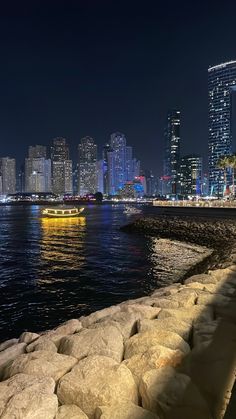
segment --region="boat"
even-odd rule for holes
[[[46,217],[61,218],[78,217],[84,210],[84,208],[70,207],[64,206],[66,207],[51,207],[42,209],[42,216]]]
[[[123,212],[125,213],[123,214],[132,215],[138,214],[142,213],[142,210],[134,207],[132,206],[126,205]]]

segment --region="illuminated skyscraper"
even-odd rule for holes
[[[124,134],[117,132],[112,134],[111,133],[110,145],[113,151],[113,162],[112,166],[113,170],[114,190],[114,193],[119,193],[119,192],[124,186],[127,179],[126,153],[126,138]]]
[[[202,157],[198,155],[193,154],[191,155],[187,155],[181,158],[180,169],[180,176],[181,192],[184,196],[193,195],[202,195]]]
[[[0,194],[4,194],[4,195],[8,194],[12,194],[16,192],[16,162],[14,158],[4,157],[0,159]]]
[[[37,145],[33,146],[29,146],[28,151],[28,157],[31,158],[47,158],[47,147],[42,145]]]
[[[87,194],[93,194],[97,192],[97,146],[94,142],[93,138],[87,136],[81,139],[81,143],[78,147],[78,184],[79,194],[83,196]]]
[[[209,155],[209,186],[210,194],[217,195],[222,195],[224,184],[224,176],[222,171],[217,166],[219,158],[232,153],[232,92],[236,90],[236,61],[232,61],[211,67],[208,70],[208,83],[209,105],[209,140],[208,145]]]
[[[25,158],[25,192],[35,193],[38,192],[51,192],[52,187],[51,182],[51,160],[43,157],[39,158]]]
[[[173,194],[177,194],[179,191],[179,176],[180,154],[180,110],[172,110],[168,112],[167,119],[167,123],[165,131],[165,146],[164,169],[164,175],[163,177],[166,181],[166,193]]]
[[[73,183],[72,164],[72,160],[69,159],[69,147],[65,138],[59,138],[61,137],[53,139],[53,144],[51,148],[52,171],[53,185],[53,192],[56,194],[72,194],[73,190]]]

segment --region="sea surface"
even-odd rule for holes
[[[41,218],[41,208],[37,206],[0,206],[0,342],[9,338],[18,337],[24,330],[41,331],[51,328],[66,320],[80,316],[125,300],[140,297],[159,287],[177,280],[202,254],[206,250],[195,245],[186,246],[177,242],[131,234],[120,231],[120,227],[138,216],[124,215],[124,205],[92,205],[86,207],[82,217],[63,219]]]

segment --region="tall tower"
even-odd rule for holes
[[[51,192],[52,188],[51,181],[51,160],[46,158],[47,150],[46,146],[38,145],[34,146],[29,146],[28,151],[28,156],[25,160],[25,165],[24,169],[25,177],[25,189],[24,187],[25,192],[33,193],[38,192]]]
[[[45,158],[46,160],[47,154],[47,147],[42,145],[37,145],[33,146],[29,146],[28,151],[28,157],[31,158]]]
[[[0,159],[0,194],[12,194],[16,192],[16,162],[14,158],[4,157]]]
[[[179,178],[180,156],[180,110],[172,110],[168,112],[167,118],[167,122],[165,132],[165,146],[164,169],[164,178],[167,184],[166,192],[172,194],[177,194],[179,191]]]
[[[93,194],[98,191],[97,186],[97,146],[94,142],[93,138],[87,136],[83,138],[82,137],[81,142],[78,146],[78,184],[79,194],[83,196],[87,194]]]
[[[181,158],[180,171],[181,192],[184,196],[193,195],[202,195],[202,157],[193,153],[192,155],[186,155]]]
[[[117,132],[112,134],[111,135],[110,144],[113,151],[113,168],[114,174],[113,172],[114,185],[115,193],[119,193],[119,192],[123,187],[127,179],[126,180],[127,175],[126,158],[126,138],[124,134]]]
[[[69,147],[65,138],[58,137],[53,140],[53,144],[51,148],[52,171],[53,183],[53,192],[56,194],[72,194],[73,190],[72,161],[69,158]]]
[[[231,154],[232,152],[232,93],[236,88],[236,61],[231,61],[208,68],[208,85],[209,107],[209,120],[208,124],[209,128],[208,153],[209,161],[209,193],[215,195],[223,195],[224,177],[222,171],[217,167],[217,163],[220,157]]]

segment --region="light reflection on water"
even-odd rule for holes
[[[63,219],[40,218],[40,207],[0,207],[0,261],[1,265],[0,274],[1,305],[0,318],[0,341],[18,335],[24,330],[40,331],[54,326],[70,318],[76,317],[131,298],[136,298],[148,293],[156,287],[173,280],[171,273],[174,269],[170,243],[161,244],[155,239],[122,232],[118,228],[132,219],[123,214],[122,205],[87,206],[83,217]],[[182,249],[182,260],[188,254]]]

